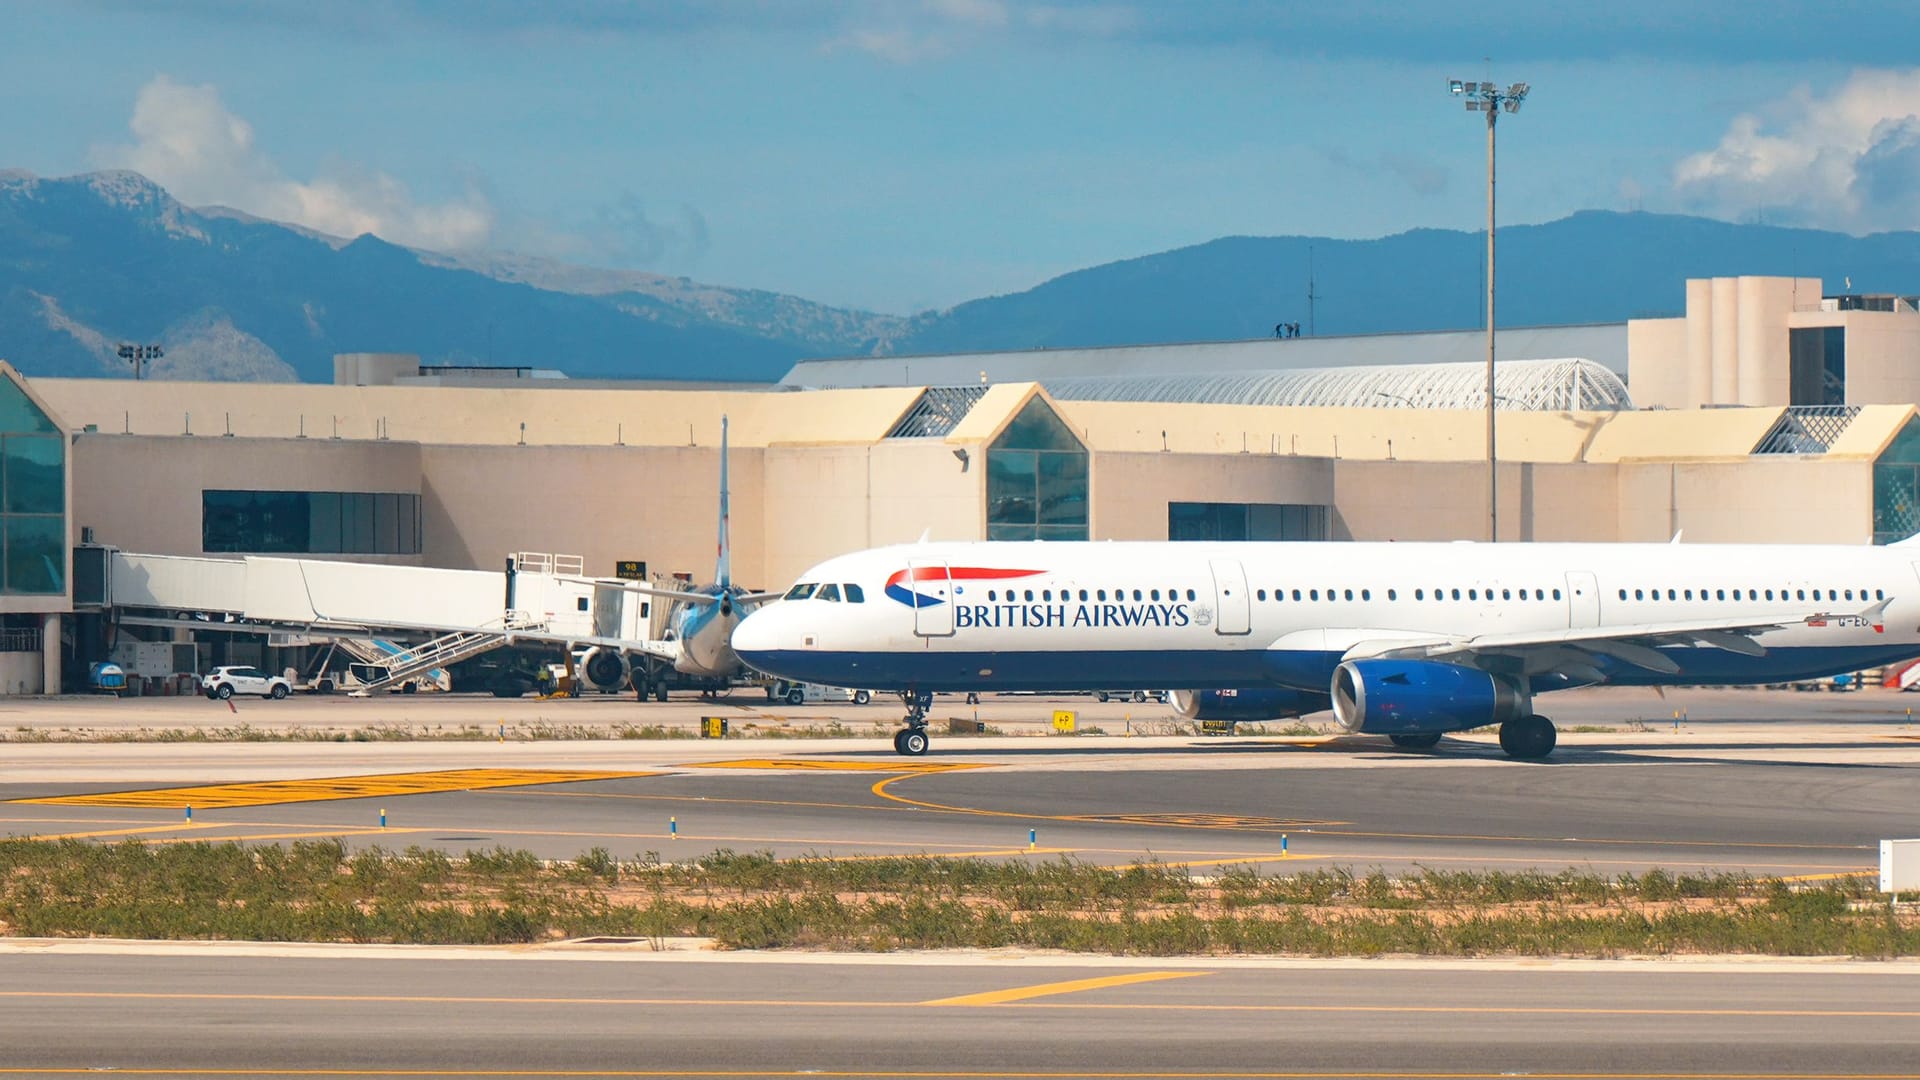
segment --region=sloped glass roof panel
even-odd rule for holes
[[[1483,363],[1447,363],[1304,369],[1286,371],[1055,377],[1042,382],[1050,394],[1064,400],[1159,402],[1325,407],[1484,409],[1486,404],[1486,369]],[[1560,411],[1626,411],[1634,408],[1625,385],[1613,371],[1591,360],[1571,359],[1523,360],[1496,363],[1496,406],[1503,410]]]

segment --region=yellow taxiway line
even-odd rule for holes
[[[951,997],[921,1002],[926,1006],[980,1006],[997,1005],[1043,997],[1105,988],[1212,974],[1200,971],[1167,971],[1163,972],[1143,972],[1049,983]]]

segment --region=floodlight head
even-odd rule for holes
[[[1480,111],[1481,103],[1478,99],[1470,98],[1465,101],[1465,108],[1469,111]]]
[[[1510,95],[1516,98],[1524,98],[1527,94],[1530,88],[1528,83],[1520,82],[1512,85],[1509,91]]]
[[[1505,111],[1509,113],[1515,113],[1519,112],[1520,100],[1509,98],[1504,103]]]
[[[1448,80],[1449,91],[1453,94],[1458,95],[1464,93],[1464,85],[1461,80],[1455,79]]]

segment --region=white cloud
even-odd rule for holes
[[[1683,204],[1735,217],[1762,209],[1773,219],[1860,232],[1920,228],[1920,69],[1858,71],[1831,93],[1819,96],[1804,86],[1760,111],[1737,116],[1714,149],[1687,156],[1674,169],[1674,187]]]
[[[438,250],[468,250],[486,245],[498,216],[485,197],[475,189],[450,202],[427,204],[415,201],[403,183],[382,171],[344,167],[304,182],[288,177],[256,143],[252,125],[226,108],[213,85],[186,86],[162,74],[140,89],[130,124],[135,142],[98,149],[94,155],[105,165],[134,169],[155,180],[187,205],[221,204],[255,215],[349,238],[370,232],[392,242]]]

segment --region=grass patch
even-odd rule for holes
[[[1545,873],[1423,870],[1401,876],[1326,867],[1276,876],[1237,866],[1205,879],[1153,862],[1112,869],[1078,862],[928,858],[790,859],[720,850],[686,863],[665,863],[655,851],[622,861],[601,847],[559,864],[503,847],[454,857],[428,848],[351,850],[340,841],[302,841],[285,847],[206,843],[162,845],[0,840],[0,932],[23,936],[501,944],[587,936],[704,936],[728,947],[878,950],[960,947],[1015,947],[1142,955],[1265,953],[1321,956],[1424,955],[1620,956],[1719,953],[1887,958],[1920,955],[1920,916],[1892,912],[1867,877],[1803,884],[1739,875]]]

